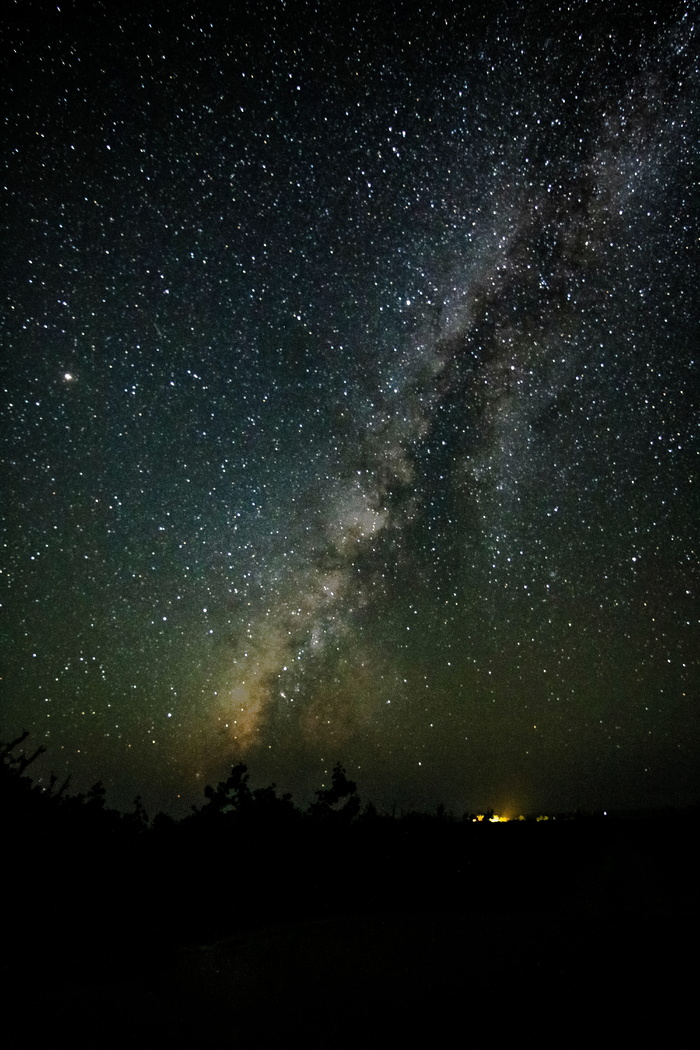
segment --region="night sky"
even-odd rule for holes
[[[22,3],[3,15],[3,228],[2,739],[25,728],[48,750],[40,773],[71,774],[74,791],[103,779],[110,804],[127,807],[139,792],[150,806],[181,814],[241,759],[257,784],[273,781],[304,803],[339,760],[377,806],[522,811],[683,805],[699,800],[698,477],[698,3],[406,2]]]

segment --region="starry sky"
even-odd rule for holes
[[[339,761],[378,806],[516,811],[681,804],[698,801],[698,317],[697,280],[698,4],[597,2],[347,2],[49,3],[23,0],[3,15],[3,444],[1,737],[26,729],[47,748],[46,765],[81,789],[102,778],[111,804],[128,806],[137,792],[153,806],[179,814],[237,761],[303,802]]]

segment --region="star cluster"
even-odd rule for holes
[[[302,794],[322,782],[340,757],[364,793],[385,806],[628,807],[695,801],[698,734],[697,477],[697,4],[553,3],[332,5],[271,0],[266,3],[143,5],[138,13],[92,5],[17,3],[6,24],[5,142],[3,615],[5,737],[25,724],[48,749],[47,763],[85,783],[101,778],[125,805],[137,790],[173,812],[236,760]]]

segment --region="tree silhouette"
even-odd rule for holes
[[[249,776],[245,765],[241,763],[232,767],[230,776],[226,780],[219,783],[216,789],[209,785],[205,787],[204,793],[207,803],[200,809],[193,807],[194,811],[209,819],[216,819],[231,813],[239,813],[249,806],[252,800],[252,793],[248,785]]]
[[[219,783],[215,789],[208,784],[203,792],[207,801],[201,808],[193,807],[193,817],[217,823],[223,820],[228,823],[235,821],[237,825],[254,823],[260,830],[271,823],[280,823],[299,815],[291,800],[291,793],[278,797],[275,784],[252,791],[249,786],[249,775],[245,764],[241,763],[232,767],[231,774],[226,780]]]
[[[359,813],[362,804],[357,794],[356,783],[348,779],[345,770],[339,762],[333,769],[331,787],[316,791],[317,800],[310,805],[309,811],[312,816],[324,819],[338,818],[348,822],[352,821]],[[346,800],[342,806],[338,804],[344,799]]]

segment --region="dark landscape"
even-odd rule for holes
[[[112,1045],[134,1036],[164,1045],[231,1046],[301,1041],[308,1046],[349,1046],[376,1039],[446,1038],[472,1014],[488,1010],[491,1034],[515,1033],[536,1013],[543,1033],[565,1025],[628,1024],[664,1016],[669,994],[678,1001],[673,1015],[662,1022],[667,1033],[681,1028],[696,987],[695,951],[698,931],[698,810],[631,816],[572,813],[494,823],[486,815],[431,813],[380,814],[360,799],[338,765],[332,785],[303,813],[271,788],[250,792],[242,765],[206,797],[204,804],[180,822],[161,814],[150,822],[138,801],[127,815],[106,808],[100,784],[83,797],[33,786],[20,746],[3,750],[2,797],[6,916],[2,975],[9,1029],[35,1039],[77,1032],[81,1045]]]

